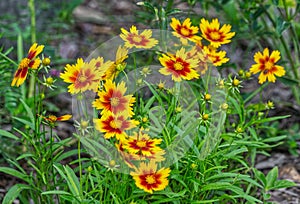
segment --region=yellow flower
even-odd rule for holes
[[[180,38],[181,42],[185,45],[187,44],[188,40],[195,42],[199,41],[202,39],[201,37],[196,35],[198,32],[199,28],[195,26],[191,26],[191,23],[190,18],[185,19],[183,23],[181,24],[179,20],[175,18],[172,18],[172,23],[171,21],[170,25],[174,31],[172,34],[177,37]]]
[[[102,75],[100,71],[96,66],[95,61],[90,61],[89,63],[85,63],[82,58],[78,58],[80,59],[77,59],[77,63],[74,65],[70,65],[68,64],[66,65],[64,73],[61,73],[60,76],[66,83],[70,83],[72,84],[68,86],[68,92],[72,93],[70,94],[75,94],[89,90],[96,92],[99,86],[99,85]]]
[[[128,130],[134,127],[136,127],[135,126],[132,120],[127,120],[128,116],[128,115],[125,114],[127,113],[121,112],[115,115],[110,112],[106,112],[100,119],[94,119],[95,127],[98,131],[105,133],[104,137],[107,139],[111,138],[115,136],[117,140],[124,140],[127,136],[125,130]]]
[[[228,62],[229,60],[230,59],[225,57],[226,55],[226,51],[221,51],[217,52],[216,48],[212,46],[204,46],[203,49],[203,51],[207,56],[210,62],[215,66],[220,66],[224,63]]]
[[[149,135],[145,133],[142,132],[144,131],[139,131],[139,133],[135,132],[134,131],[134,135],[129,137],[124,143],[123,148],[128,150],[130,154],[134,154],[144,156],[151,156],[157,152],[161,151],[163,150],[159,147],[157,145],[161,144],[162,140],[163,139],[151,139]]]
[[[202,33],[203,38],[204,38],[209,41],[211,45],[217,48],[224,44],[230,43],[231,39],[235,34],[235,32],[230,32],[231,28],[231,25],[226,25],[228,24],[223,25],[220,29],[220,24],[218,20],[219,19],[213,19],[211,23],[208,23],[210,22],[203,18],[202,17],[200,24],[200,29]]]
[[[109,80],[107,79],[113,80],[117,77],[120,72],[124,71],[125,68],[127,64],[124,62],[128,57],[128,49],[122,46],[119,46],[116,52],[116,54],[115,61],[109,64],[109,66],[105,73],[105,76],[102,78],[105,80]]]
[[[154,47],[158,42],[156,39],[152,38],[151,39],[152,33],[152,31],[147,29],[143,31],[140,35],[136,27],[137,26],[132,25],[131,29],[130,27],[130,32],[129,32],[123,28],[121,28],[122,35],[121,33],[120,36],[125,42],[125,47],[130,48],[136,47],[137,48],[141,48],[148,49]]]
[[[183,79],[188,80],[194,79],[195,78],[199,78],[199,74],[196,72],[195,68],[196,68],[198,64],[198,60],[192,58],[188,58],[187,53],[186,53],[184,48],[181,48],[181,49],[177,51],[175,55],[168,53],[170,54],[163,54],[162,57],[159,57],[159,61],[164,66],[159,71],[161,74],[166,75],[172,75],[172,80],[179,82]]]
[[[122,81],[122,82],[116,85],[112,80],[107,80],[104,85],[104,89],[102,91],[98,91],[98,97],[92,104],[97,110],[102,109],[106,112],[109,111],[115,114],[119,113],[120,112],[124,112],[128,115],[130,116],[134,115],[133,111],[132,110],[133,103],[135,102],[135,98],[131,95],[125,95],[125,93],[127,89],[125,85],[125,82]]]
[[[152,160],[147,164],[148,163],[141,162],[139,168],[135,169],[135,172],[130,172],[130,174],[133,178],[135,181],[136,186],[144,191],[152,194],[154,192],[152,191],[157,191],[165,189],[169,183],[167,178],[169,175],[171,170],[168,168],[162,168],[158,170],[157,169],[157,164]]]
[[[36,69],[40,66],[41,60],[38,58],[37,57],[43,50],[44,49],[44,45],[39,45],[39,47],[37,43],[34,43],[29,50],[26,58],[23,58],[19,64],[18,68],[14,75],[13,82],[12,80],[11,86],[15,86],[19,87],[22,83],[23,84],[26,79],[27,75],[29,69]]]
[[[270,56],[269,53],[269,49],[265,48],[263,52],[264,53],[258,52],[256,52],[254,56],[254,60],[257,64],[252,65],[250,69],[250,73],[256,74],[259,72],[261,72],[258,78],[260,84],[264,83],[267,80],[274,83],[276,79],[275,75],[279,77],[281,77],[285,75],[285,71],[283,67],[275,64],[280,58],[280,52],[277,50],[273,51]]]

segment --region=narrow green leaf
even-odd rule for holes
[[[0,136],[4,136],[15,140],[17,141],[20,139],[18,137],[11,133],[5,130],[0,129]]]
[[[31,187],[27,185],[23,184],[15,184],[15,185],[11,187],[5,195],[5,197],[3,199],[2,204],[9,204],[13,203],[14,200],[19,196],[20,192],[27,189],[31,189]]]
[[[80,189],[80,185],[77,177],[72,169],[68,166],[64,166],[65,172],[66,172],[68,185],[71,191],[75,197],[80,198],[80,202],[83,198],[83,197],[82,193]]]
[[[274,121],[290,117],[290,115],[286,115],[282,116],[278,116],[267,118],[262,119],[254,121],[251,122],[250,125],[263,123],[268,122]]]
[[[24,124],[24,125],[28,125],[32,130],[35,130],[35,126],[34,123],[31,122],[21,118],[15,117],[11,117],[14,119]]]
[[[54,195],[52,194],[57,195],[70,195],[70,196],[72,195],[68,192],[60,190],[54,190],[50,191],[46,191],[40,194],[45,195]]]
[[[285,135],[281,136],[278,136],[264,139],[264,140],[261,141],[265,143],[270,142],[276,142],[281,141],[287,138],[287,136]]]
[[[2,172],[13,176],[21,179],[27,182],[27,183],[31,183],[29,182],[30,180],[28,176],[28,175],[22,173],[16,170],[9,167],[0,167],[0,172]]]
[[[32,112],[32,109],[26,104],[24,100],[20,99],[20,100],[24,107],[27,113],[27,115],[30,119],[33,124],[34,124],[35,118]]]

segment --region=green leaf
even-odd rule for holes
[[[29,179],[28,175],[22,173],[14,169],[7,167],[0,167],[0,172],[2,172],[13,176],[21,179],[24,181],[27,181],[25,182],[30,183],[30,179]]]
[[[286,21],[285,21],[280,17],[278,17],[276,21],[276,34],[277,32],[278,36],[281,36],[283,31],[290,27],[290,23]]]
[[[35,130],[35,126],[34,123],[31,122],[21,118],[15,117],[11,117],[14,119],[24,124],[25,125],[29,126],[32,130]]]
[[[267,181],[266,185],[267,184],[265,187],[266,192],[267,191],[273,188],[275,184],[276,179],[277,181],[278,173],[278,167],[275,167],[271,170],[270,170],[266,177],[266,183]]]
[[[279,81],[286,85],[291,86],[298,86],[300,83],[298,80],[293,79],[286,77],[283,76],[283,77],[278,78]]]
[[[15,140],[17,141],[20,139],[18,137],[11,133],[5,130],[0,129],[0,136],[4,136]]]
[[[258,178],[260,180],[264,187],[266,187],[267,183],[265,175],[260,171],[256,169],[253,169],[255,176],[256,174],[256,178]]]
[[[23,154],[16,158],[17,161],[23,159],[27,157],[30,157],[34,159],[34,160],[36,159],[32,157],[34,157],[34,155],[30,153],[27,153]]]
[[[54,195],[52,194],[57,195],[72,195],[70,193],[65,191],[59,190],[54,190],[50,191],[46,191],[40,194],[45,195]]]
[[[31,189],[31,187],[27,185],[23,184],[16,184],[10,188],[3,199],[2,204],[9,204],[13,203],[14,200],[19,196],[20,192],[27,189]]]
[[[21,98],[20,100],[24,107],[27,113],[27,115],[30,119],[33,124],[34,124],[35,118],[30,107],[25,103],[25,100],[24,102]]]
[[[288,180],[276,180],[273,187],[269,189],[271,190],[283,188],[287,188],[292,187],[297,185],[293,182]]]
[[[257,124],[268,122],[274,121],[290,117],[290,115],[287,115],[283,116],[278,116],[267,118],[262,119],[250,122],[249,126],[250,125]]]
[[[287,138],[287,136],[285,135],[281,136],[278,136],[264,139],[264,140],[261,141],[265,143],[270,142],[276,142],[281,141]]]
[[[279,5],[279,0],[272,0],[273,4],[277,6]]]
[[[181,12],[183,11],[177,8],[173,8],[175,9],[172,9],[166,12],[166,15],[169,16],[174,15],[179,13],[183,13]]]
[[[83,198],[83,197],[82,193],[80,189],[80,184],[77,177],[72,169],[68,166],[64,166],[64,169],[66,173],[67,178],[67,182],[70,189],[72,193],[76,198],[80,198],[80,202]]]

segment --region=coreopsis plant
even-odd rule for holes
[[[276,64],[280,58],[280,51],[273,51],[270,56],[267,47],[262,53],[258,52],[254,55],[255,63],[250,69],[236,76],[231,75],[215,77],[212,68],[217,74],[220,67],[231,60],[226,51],[221,50],[222,46],[230,43],[235,35],[229,24],[221,25],[218,19],[208,20],[203,18],[194,26],[190,18],[183,19],[171,18],[169,25],[171,35],[162,36],[149,29],[140,32],[134,24],[128,30],[121,28],[117,48],[109,51],[114,54],[113,59],[106,59],[105,54],[86,60],[80,58],[73,64],[67,64],[59,77],[68,85],[67,90],[76,100],[74,111],[75,116],[69,114],[58,116],[47,114],[41,105],[43,100],[34,98],[35,103],[33,109],[37,111],[32,113],[26,103],[22,102],[31,118],[31,122],[18,119],[30,128],[26,133],[19,132],[24,138],[24,143],[29,144],[32,154],[20,156],[26,158],[35,155],[27,161],[31,167],[36,170],[37,179],[27,180],[25,176],[18,176],[30,183],[30,194],[39,193],[36,202],[51,203],[56,199],[62,203],[102,203],[106,202],[127,203],[138,198],[146,203],[156,202],[175,203],[193,203],[197,202],[216,203],[263,203],[267,198],[267,194],[270,189],[292,186],[292,183],[276,181],[277,177],[275,167],[267,177],[254,168],[256,153],[275,146],[272,142],[279,142],[284,137],[264,138],[259,130],[268,127],[264,124],[287,117],[269,117],[267,112],[275,106],[271,101],[252,105],[247,104],[262,88],[257,90],[245,99],[240,95],[244,80],[251,80],[251,73],[256,74],[260,72],[259,83],[263,83],[267,80],[273,82],[285,74],[284,68]],[[38,81],[39,74],[43,75],[41,63],[37,56],[42,53],[44,47],[35,43],[30,49],[27,57],[21,61],[11,85],[19,86],[25,81],[28,70],[36,70],[36,85],[42,85],[51,90],[55,88],[53,78],[43,76],[44,82]],[[74,120],[77,133],[64,140],[52,134],[58,122],[70,120],[72,116]],[[138,50],[151,51],[151,58],[159,65],[155,67],[138,58]],[[65,148],[77,142],[77,149],[65,152]],[[40,131],[40,124],[45,124],[49,130]],[[138,70],[138,63],[142,64],[142,69]],[[258,189],[262,192],[262,196],[257,194]],[[37,91],[35,97],[42,95]],[[44,66],[50,66],[45,60]]]

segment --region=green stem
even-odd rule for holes
[[[82,185],[83,187],[82,181],[83,183],[82,176],[82,171],[81,156],[81,146],[80,135],[78,135],[78,157],[79,169],[79,173],[80,187],[80,191],[82,191]]]
[[[29,0],[28,2],[28,6],[30,11],[31,27],[31,42],[32,44],[36,42],[36,27],[35,10],[35,4],[34,0]],[[35,84],[35,80],[33,76],[30,77],[29,87],[28,96],[29,98],[33,96],[34,88]]]
[[[268,84],[268,82],[262,85],[257,89],[250,95],[244,100],[244,104],[245,104],[249,101],[255,96],[263,90]]]
[[[1,52],[0,51],[0,56],[4,58],[6,60],[18,67],[18,64],[14,61],[5,55]]]

